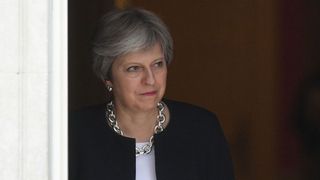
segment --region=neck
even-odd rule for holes
[[[140,112],[127,110],[127,109],[116,106],[116,109],[117,121],[121,130],[123,131],[124,135],[128,137],[135,138],[137,142],[144,142],[149,141],[149,139],[154,133],[154,127],[156,123],[158,110],[157,108],[152,109],[154,110]]]

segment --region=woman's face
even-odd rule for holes
[[[145,111],[152,110],[156,107],[157,103],[161,100],[164,94],[166,86],[167,68],[163,52],[158,42],[156,45],[149,49],[135,52],[129,53],[116,59],[113,64],[111,69],[112,75],[112,81],[106,81],[107,85],[112,86],[114,98],[116,106],[120,108],[124,108],[131,111]]]

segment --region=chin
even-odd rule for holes
[[[141,101],[140,107],[142,107],[140,108],[147,111],[148,110],[152,110],[157,107],[157,103],[161,100],[157,99],[147,99],[149,100],[145,100]]]

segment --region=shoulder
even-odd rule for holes
[[[79,130],[88,129],[94,127],[101,126],[102,123],[105,123],[105,108],[104,104],[99,104],[101,105],[96,105],[85,107],[82,108],[74,111],[70,111],[69,114],[69,130]]]
[[[194,154],[198,154],[194,158],[201,161],[205,163],[205,169],[211,172],[206,173],[208,174],[208,179],[233,179],[233,169],[227,141],[226,140],[221,126],[216,115],[208,110],[204,108],[194,105],[187,103],[169,100],[164,100],[168,107],[170,112],[171,129],[166,132],[172,132],[174,131],[174,138],[178,138],[182,145],[184,144],[188,145],[187,149],[191,150]],[[214,171],[208,167],[217,167]],[[203,149],[197,147],[207,147]],[[172,138],[173,136],[169,136]]]
[[[212,151],[211,147],[217,150],[217,148],[227,150],[227,144],[222,128],[216,114],[204,108],[194,105],[187,103],[169,100],[165,100],[170,112],[170,119],[168,128],[174,129],[176,135],[181,134],[181,139],[185,138],[187,143],[191,141],[198,146],[209,146]],[[214,151],[214,154],[220,154],[221,152]]]
[[[69,111],[69,117],[75,116],[86,115],[84,116],[89,115],[96,114],[98,112],[104,111],[105,105],[106,104],[99,104],[97,105],[93,105],[84,107],[71,111]]]
[[[101,116],[101,114],[103,114],[105,109],[105,105],[103,104],[98,104],[100,105],[95,105],[84,107],[81,108],[76,110],[70,111],[69,112],[69,118],[86,119],[88,117],[92,118],[96,116]]]
[[[195,105],[183,102],[172,100],[165,99],[164,101],[168,107],[170,114],[170,115],[174,120],[179,121],[183,121],[184,123],[188,123],[194,125],[200,124],[203,127],[218,127],[220,126],[216,114],[202,107]]]
[[[168,106],[170,113],[173,113],[173,115],[176,115],[188,117],[197,117],[198,120],[200,117],[206,119],[217,119],[216,114],[202,107],[195,105],[189,103],[172,100],[165,99],[164,101],[167,106]]]

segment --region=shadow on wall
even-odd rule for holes
[[[68,94],[69,98],[69,109],[72,110],[77,109],[81,107],[103,102],[105,97],[104,87],[103,83],[99,81],[94,74],[91,67],[91,39],[97,20],[106,12],[113,8],[113,0],[100,0],[86,1],[68,0],[68,40],[69,42],[68,47],[69,61],[68,59],[69,70],[68,68],[69,76],[69,90]]]
[[[300,94],[298,98],[296,111],[294,117],[296,117],[296,126],[297,134],[302,145],[301,162],[301,172],[304,179],[308,179],[313,180],[320,179],[320,173],[319,169],[320,165],[320,74],[307,79],[302,83]]]

